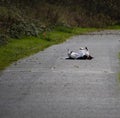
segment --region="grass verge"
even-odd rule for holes
[[[64,27],[58,26],[60,27],[56,27],[54,30],[47,32],[45,32],[39,35],[39,37],[28,37],[20,39],[13,39],[6,45],[0,47],[0,70],[2,70],[6,68],[8,66],[13,62],[17,61],[18,59],[23,58],[30,55],[38,52],[43,50],[48,47],[52,45],[64,42],[64,41],[72,36],[86,33],[89,32],[96,31],[99,29],[93,28],[72,28]]]
[[[105,29],[116,30],[120,30],[120,25],[116,25],[112,26],[109,26]]]

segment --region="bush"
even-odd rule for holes
[[[30,24],[26,24],[25,27],[25,36],[36,36],[37,37],[39,32],[37,27],[32,23]]]
[[[64,26],[58,26],[54,29],[61,32],[69,33],[72,33],[72,28]]]
[[[21,38],[25,36],[38,36],[38,31],[36,26],[32,23],[27,23],[23,21],[19,21],[21,22],[17,22],[10,26],[9,30],[8,28],[8,32],[10,36],[10,37],[15,38]]]
[[[38,30],[33,21],[33,23],[31,23],[29,17],[27,18],[24,13],[21,12],[23,11],[18,8],[14,7],[7,8],[9,7],[0,7],[0,28],[1,32],[8,35],[9,37],[14,38],[21,38],[25,36],[38,36]]]
[[[8,37],[4,34],[0,34],[0,46],[1,46],[8,43]]]
[[[85,27],[97,27],[99,28],[102,27],[100,28],[112,25],[114,22],[115,21],[111,21],[113,20],[108,16],[103,15],[105,14],[97,14],[95,15],[91,14],[89,15],[83,14],[80,16],[81,15],[76,15],[76,17],[74,17],[76,22],[77,22],[78,26]]]
[[[72,29],[74,29],[69,26],[63,25],[59,25],[55,27],[55,30],[58,31],[68,33],[72,33]]]

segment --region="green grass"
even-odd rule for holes
[[[11,40],[7,45],[3,46],[0,47],[0,70],[2,70],[13,62],[17,61],[17,60],[25,57],[38,52],[43,50],[48,47],[52,45],[64,42],[64,41],[72,36],[76,35],[81,34],[92,31],[96,31],[98,29],[92,28],[74,28],[60,27],[56,27],[54,30],[47,32],[44,33],[39,35],[39,37],[29,37],[21,39],[17,39],[17,40],[15,39]]]
[[[72,33],[76,35],[88,33],[89,32],[100,31],[102,29],[90,28],[74,28],[72,32]]]
[[[107,29],[120,30],[120,25],[115,25],[113,26],[108,26]]]
[[[51,45],[51,43],[47,41],[40,39],[32,37],[33,38],[26,38],[19,40],[12,40],[8,45],[0,47],[0,70],[4,69],[7,66],[13,62],[16,61],[21,58],[28,56],[37,52],[44,49],[45,48]]]

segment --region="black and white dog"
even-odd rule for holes
[[[86,46],[84,50],[84,48],[80,48],[78,52],[70,51],[68,48],[68,54],[67,52],[68,58],[69,59],[86,59],[90,60],[94,58],[90,55],[87,47]]]

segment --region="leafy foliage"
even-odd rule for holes
[[[66,30],[66,32],[69,32],[68,29],[63,29],[59,27],[61,26],[59,25],[64,25],[74,27],[72,26],[83,27],[104,27],[114,25],[120,25],[120,11],[119,7],[120,5],[120,1],[118,0],[1,0],[0,3],[0,33],[13,38],[19,38],[27,36],[38,36],[39,33],[44,32],[47,30],[51,30],[54,26],[58,25],[59,26],[58,30]],[[50,40],[49,38],[46,40]]]
[[[0,46],[7,44],[8,40],[8,37],[4,34],[0,34]]]
[[[10,37],[15,38],[21,38],[25,36],[38,36],[38,31],[35,25],[33,24],[29,24],[25,22],[16,22],[18,23],[14,23],[8,30],[8,31],[10,35]]]

